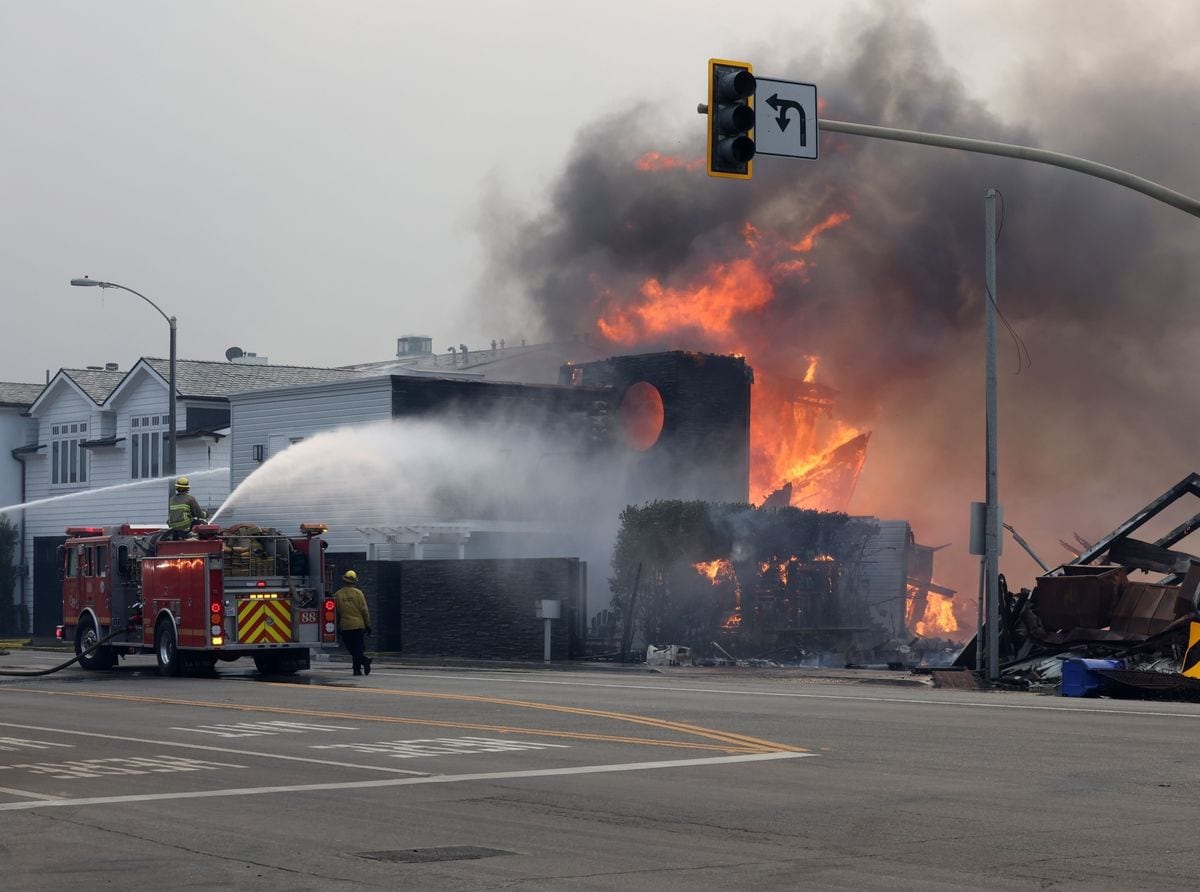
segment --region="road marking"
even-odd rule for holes
[[[21,738],[9,737],[0,737],[0,751],[13,752],[26,749],[33,749],[37,750],[53,748],[73,748],[73,745],[68,744],[29,740]]]
[[[52,801],[56,801],[62,799],[63,797],[42,794],[5,787],[0,787],[0,793],[30,798],[39,800]]]
[[[21,688],[4,693],[32,693],[53,696],[62,696],[231,710],[246,712],[261,712],[371,722],[388,723],[539,736],[610,743],[619,743],[733,753],[760,752],[765,748],[727,740],[723,745],[562,731],[531,728],[369,714],[354,713],[272,706],[189,700],[97,692],[52,690]],[[775,745],[774,751],[786,749],[781,745]]]
[[[337,731],[346,730],[351,731],[360,730],[356,727],[340,725],[323,725],[282,721],[240,723],[205,725],[191,727],[171,726],[170,730],[175,730],[214,735],[224,738],[234,738],[268,736],[283,734],[297,734],[312,731]]]
[[[207,745],[149,739],[57,728],[51,728],[0,722],[0,727],[8,727],[52,733],[143,744],[158,747],[173,747],[235,755],[308,763],[332,767],[337,767],[409,775],[424,775],[424,772],[400,769],[392,767],[366,765],[340,762],[322,759],[252,751]]]
[[[348,690],[359,693],[389,696],[446,700],[508,706],[525,709],[556,712],[589,717],[596,717],[649,726],[678,733],[706,738],[732,745],[737,748],[772,751],[804,751],[803,749],[731,732],[725,732],[676,721],[596,709],[473,695],[360,687],[351,689],[316,687],[309,690],[341,694]],[[293,687],[295,686],[266,682],[275,685]]]
[[[444,755],[468,755],[472,754],[537,750],[553,748],[571,748],[567,745],[473,737],[458,738],[436,738],[390,741],[375,743],[343,743],[309,746],[317,750],[345,749],[366,754],[380,754],[402,759]]]
[[[0,804],[0,812],[69,806],[102,805],[177,800],[247,796],[393,787],[429,784],[446,784],[609,773],[709,766],[812,757],[817,754],[792,752],[773,752],[653,762],[625,763],[516,771],[454,775],[440,775],[393,779],[179,792],[6,803]]]
[[[471,679],[485,683],[592,687],[651,691],[668,694],[677,693],[725,694],[745,696],[883,703],[899,703],[944,706],[1089,713],[1126,716],[1200,719],[1200,713],[1166,712],[1059,705],[1044,705],[1017,703],[985,703],[981,702],[916,698],[820,694],[780,691],[684,687],[669,687],[662,685],[619,684],[596,682],[575,682],[483,676]],[[428,678],[463,681],[464,675],[436,675],[419,672],[410,672],[373,670],[374,675],[419,679]],[[374,690],[358,688],[355,690]]]
[[[149,756],[118,758],[101,758],[76,760],[54,763],[22,763],[0,766],[0,771],[16,771],[63,780],[90,779],[117,776],[131,776],[211,770],[223,768],[245,768],[246,766],[158,754]]]

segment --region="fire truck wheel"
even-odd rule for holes
[[[117,662],[117,657],[110,647],[99,647],[87,656],[83,656],[84,652],[90,648],[100,639],[94,620],[89,616],[84,616],[80,621],[75,640],[75,653],[80,656],[79,665],[86,670],[103,670],[112,668]]]
[[[175,629],[170,620],[164,617],[157,624],[155,630],[155,649],[158,673],[163,676],[179,676],[181,669],[181,659],[178,649]]]

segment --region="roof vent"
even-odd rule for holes
[[[410,335],[397,338],[397,358],[401,358],[432,354],[432,337]]]
[[[85,370],[93,370],[98,371],[103,370],[103,367],[98,365],[88,365]]]
[[[246,351],[237,356],[230,359],[230,363],[244,365],[265,365],[269,364],[268,358],[264,356],[260,357],[254,352]]]
[[[105,364],[105,370],[108,371],[114,371],[114,372],[119,370],[119,364],[115,362],[109,362]]]

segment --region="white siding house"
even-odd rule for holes
[[[346,426],[385,422],[392,417],[392,388],[390,376],[382,376],[303,387],[287,387],[232,395],[231,481],[234,492],[269,459],[318,433]],[[292,531],[305,522],[325,522],[331,527],[326,539],[331,551],[367,551],[365,543],[355,526],[369,520],[351,503],[338,504],[337,492],[327,493],[323,495],[318,505],[308,501],[299,506],[289,493],[274,489],[239,506],[236,499],[229,513],[221,516],[222,523],[244,520]]]
[[[28,416],[28,410],[41,392],[44,385],[0,382],[0,444],[7,453],[29,442],[36,425]],[[0,461],[0,508],[23,501],[23,473],[20,459],[13,455],[11,461]]]
[[[132,523],[164,524],[174,478],[166,479],[165,454],[169,421],[168,383],[169,361],[161,359],[140,359],[128,373],[113,369],[60,369],[30,408],[33,424],[27,444],[13,452],[25,465],[24,553],[26,602],[34,635],[50,635],[62,616],[54,556],[68,526]],[[255,387],[360,377],[355,371],[181,360],[177,362],[176,422],[177,456],[175,473],[190,476],[192,493],[212,511],[221,506],[230,491],[229,393]]]
[[[28,410],[42,390],[44,385],[0,382],[0,444],[10,456],[9,460],[0,459],[0,508],[16,505],[24,500],[24,475],[23,452],[17,451],[32,439],[35,424],[27,415]],[[12,563],[17,566],[23,559],[23,540],[24,518],[20,509],[4,512],[4,518],[17,528],[16,553],[12,555]],[[17,579],[13,587],[12,605],[21,605],[27,601],[22,579]],[[8,614],[6,609],[0,615]]]

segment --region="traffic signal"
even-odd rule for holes
[[[749,63],[710,59],[709,66],[707,173],[711,176],[749,179],[752,175],[752,160],[755,154],[755,145],[751,133],[755,125],[755,113],[753,105],[756,81]]]

